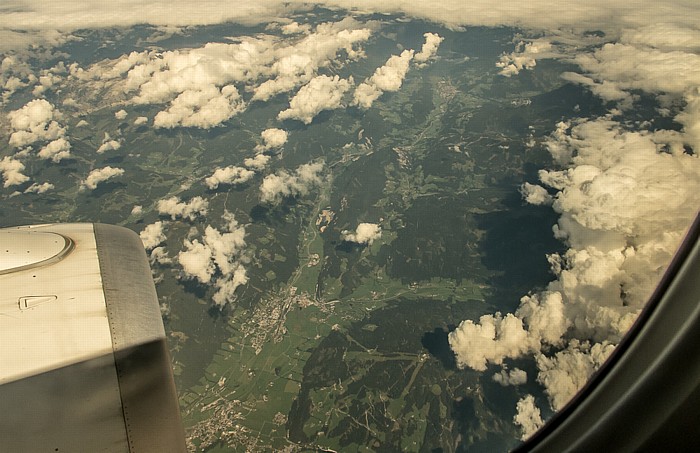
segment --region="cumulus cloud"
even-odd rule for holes
[[[150,251],[149,258],[151,265],[159,264],[164,265],[171,264],[173,260],[169,256],[165,247],[161,246],[157,246]]]
[[[137,126],[145,124],[148,122],[148,118],[143,116],[138,116],[134,121],[134,125]]]
[[[131,211],[131,215],[133,216],[137,216],[142,214],[143,212],[143,207],[140,205],[134,205]]]
[[[55,186],[50,183],[46,182],[41,184],[35,183],[31,184],[27,189],[25,189],[24,193],[33,193],[42,194],[50,190],[54,189]]]
[[[516,408],[517,412],[513,420],[515,424],[521,427],[522,431],[521,440],[525,440],[537,431],[544,423],[541,417],[540,409],[536,406],[533,395],[527,395],[518,401]]]
[[[522,190],[525,198],[536,204],[546,200],[560,216],[553,233],[569,247],[565,253],[549,255],[548,259],[556,278],[545,291],[524,297],[514,314],[484,316],[477,322],[465,320],[448,338],[460,365],[484,371],[488,363],[499,364],[505,359],[530,354],[535,355],[538,368],[537,381],[542,384],[553,409],[558,410],[581,388],[588,378],[604,361],[633,323],[673,255],[698,207],[696,194],[700,191],[700,161],[696,155],[686,153],[683,147],[683,135],[675,131],[637,131],[607,117],[560,124],[545,143],[556,162],[565,169],[539,171],[540,183],[556,192],[550,199],[534,186]],[[551,356],[543,346],[555,347]]]
[[[536,66],[537,60],[544,59],[550,59],[556,57],[557,55],[551,42],[546,38],[541,38],[526,42],[522,41],[517,44],[514,52],[502,55],[497,65],[501,69],[500,74],[507,77],[519,74],[523,69],[529,70]]]
[[[108,151],[118,150],[121,146],[121,142],[117,140],[113,140],[107,132],[104,137],[104,138],[100,146],[96,151],[98,154],[102,154]]]
[[[168,104],[154,119],[155,127],[189,127],[212,128],[228,120],[246,107],[239,95],[236,87],[245,86],[245,90],[253,92],[252,101],[265,101],[278,94],[288,92],[310,82],[321,68],[359,58],[364,55],[359,46],[370,37],[371,31],[352,18],[347,18],[340,21],[319,24],[313,31],[301,37],[283,37],[260,34],[254,37],[240,37],[233,43],[209,43],[200,48],[175,50],[166,52],[154,51],[134,52],[114,60],[105,60],[85,69],[75,66],[71,67],[71,77],[86,83],[94,83],[110,87],[110,95],[114,101],[141,104]]]
[[[310,124],[315,116],[324,110],[330,110],[339,108],[342,104],[343,95],[348,91],[352,83],[352,80],[341,79],[339,76],[330,77],[325,75],[321,75],[312,79],[307,85],[303,86],[291,100],[289,108],[279,113],[278,120],[293,119],[299,120],[306,124]]]
[[[172,197],[158,201],[157,208],[159,214],[170,216],[172,220],[176,220],[178,218],[185,218],[192,221],[198,216],[206,216],[208,210],[209,202],[201,197],[199,196],[194,197],[188,202],[181,201],[179,197],[173,195]]]
[[[160,112],[154,117],[154,124],[155,128],[193,127],[208,129],[221,124],[243,110],[244,104],[235,86],[231,85],[224,86],[221,90],[213,85],[207,85],[196,90],[188,90],[181,93],[171,103],[168,109]]]
[[[114,115],[117,120],[122,120],[126,118],[128,114],[124,109],[117,111]]]
[[[23,147],[39,141],[52,141],[65,136],[66,130],[56,120],[62,117],[61,113],[49,102],[44,99],[36,99],[29,102],[20,109],[8,113],[8,117],[12,131],[9,141],[10,146],[17,147]]]
[[[354,232],[346,230],[342,231],[341,234],[343,240],[360,244],[365,244],[370,245],[377,239],[381,237],[381,228],[378,224],[370,223],[360,223]]]
[[[260,196],[262,202],[274,205],[281,203],[286,197],[294,197],[306,195],[310,189],[320,184],[321,180],[320,172],[323,170],[324,166],[323,162],[316,162],[299,166],[293,175],[284,170],[272,175],[265,177],[260,188]]]
[[[264,143],[255,148],[259,151],[282,147],[287,141],[288,137],[288,133],[282,129],[274,128],[270,128],[265,130],[261,133],[261,137]]]
[[[248,181],[254,176],[255,172],[250,170],[235,166],[229,166],[224,168],[217,168],[211,176],[207,177],[204,181],[209,189],[213,190],[217,188],[222,184],[240,184]]]
[[[300,24],[294,21],[293,22],[283,25],[280,28],[283,34],[287,35],[303,33],[309,33],[312,27],[308,24]]]
[[[559,410],[584,386],[591,374],[601,366],[614,350],[614,345],[607,342],[591,344],[574,339],[567,345],[566,349],[557,352],[551,357],[544,354],[538,354],[536,358],[539,371],[537,380],[544,386],[553,410]]]
[[[533,341],[528,336],[521,319],[509,313],[504,318],[499,311],[494,315],[483,315],[477,324],[471,320],[464,320],[454,331],[450,332],[448,339],[457,361],[459,367],[469,367],[479,371],[486,371],[488,361],[495,364],[502,364],[504,359],[510,357],[517,357],[533,348]]]
[[[278,94],[288,92],[298,86],[309,82],[316,76],[318,69],[330,65],[340,51],[344,52],[348,60],[355,60],[365,55],[358,46],[369,39],[371,32],[369,28],[361,28],[359,23],[350,17],[337,22],[333,23],[324,23],[317,26],[313,33],[309,34],[295,44],[284,48],[282,52],[278,52],[270,69],[273,77],[254,88],[253,100],[266,101]]]
[[[50,142],[39,151],[38,155],[40,158],[50,160],[57,163],[66,158],[70,157],[70,153],[71,145],[69,141],[62,137]]]
[[[539,185],[533,184],[525,182],[521,187],[520,191],[525,201],[531,204],[536,205],[548,205],[552,203],[552,198],[545,188]]]
[[[4,183],[3,187],[7,188],[14,185],[18,185],[28,181],[30,179],[22,173],[25,168],[24,164],[10,156],[5,156],[0,162],[0,170],[3,174]]]
[[[90,190],[94,190],[97,186],[99,184],[110,179],[120,176],[124,174],[124,170],[120,168],[114,168],[110,166],[107,166],[102,168],[93,170],[89,173],[85,180],[81,184],[81,188],[89,189]]]
[[[377,99],[385,92],[394,92],[399,90],[408,71],[410,63],[414,55],[414,50],[405,50],[399,55],[394,55],[389,58],[383,67],[378,68],[375,72],[369,79],[357,86],[354,95],[353,104],[365,109],[370,108],[376,99]]]
[[[261,170],[265,168],[268,164],[270,160],[270,156],[266,155],[262,153],[260,153],[255,156],[251,158],[244,158],[244,164],[245,166],[254,170]]]
[[[232,214],[227,213],[223,216],[226,223],[223,233],[208,224],[203,235],[200,239],[184,239],[184,245],[185,249],[179,253],[177,259],[182,267],[184,276],[198,281],[203,284],[212,284],[217,290],[213,297],[214,304],[221,307],[235,300],[235,291],[241,285],[247,283],[248,279],[245,267],[245,228],[237,222]]]
[[[436,55],[439,47],[441,43],[444,39],[435,33],[425,33],[424,36],[426,40],[422,47],[421,51],[414,55],[414,61],[419,64],[423,64]]]
[[[150,250],[154,249],[166,240],[166,236],[164,232],[164,227],[168,223],[161,221],[157,221],[148,225],[139,233],[140,238],[142,241],[145,249]]]
[[[508,370],[504,368],[500,372],[493,375],[492,380],[498,383],[502,386],[513,386],[522,385],[527,382],[527,374],[525,371],[518,368],[514,368],[513,370]]]

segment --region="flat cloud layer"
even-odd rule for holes
[[[230,21],[249,24],[269,22],[312,4],[340,7],[360,12],[403,13],[409,16],[427,19],[450,26],[516,26],[531,29],[552,29],[565,28],[603,30],[625,26],[632,29],[644,24],[697,24],[698,2],[685,0],[663,3],[651,0],[640,0],[635,2],[596,0],[584,3],[574,0],[566,0],[554,2],[539,0],[528,2],[526,9],[520,0],[506,0],[495,3],[485,0],[466,2],[459,0],[447,0],[433,4],[408,0],[387,0],[379,2],[370,0],[331,0],[310,2],[303,0],[280,1],[276,0],[239,1],[233,9],[225,0],[210,0],[193,3],[188,0],[173,0],[166,3],[150,4],[148,8],[134,8],[131,0],[119,0],[91,4],[90,9],[76,8],[73,0],[55,0],[48,9],[43,0],[27,0],[13,3],[12,8],[0,15],[0,35],[4,48],[18,48],[39,40],[48,43],[61,42],[68,38],[58,33],[93,28],[124,27],[144,23],[160,26],[181,26],[215,24]]]

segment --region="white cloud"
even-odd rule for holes
[[[237,94],[235,85],[245,85],[245,90],[253,92],[253,101],[265,101],[278,94],[290,91],[312,80],[320,68],[359,58],[364,55],[359,47],[371,34],[370,28],[360,28],[360,23],[350,17],[340,21],[319,24],[314,31],[302,37],[284,37],[265,35],[237,38],[235,43],[209,43],[200,48],[175,50],[163,52],[155,51],[134,52],[114,60],[105,60],[85,69],[74,66],[71,70],[71,77],[85,83],[110,88],[108,93],[109,101],[142,104],[169,104],[154,119],[155,127],[175,127],[179,126],[207,128],[217,126],[244,109],[245,105]]]
[[[529,394],[519,400],[516,406],[517,412],[513,420],[515,424],[521,427],[521,440],[526,440],[540,428],[544,423],[541,417],[540,410],[535,404],[534,397]]]
[[[39,151],[38,156],[43,159],[49,159],[57,163],[66,158],[70,157],[70,153],[71,145],[69,141],[62,137],[54,140],[50,142]]]
[[[502,364],[504,359],[517,357],[533,349],[533,340],[529,337],[521,319],[509,313],[504,318],[499,312],[494,315],[483,315],[477,324],[470,320],[463,320],[458,327],[448,335],[448,339],[450,346],[455,354],[458,366],[463,367],[467,366],[479,371],[486,371],[488,361],[495,364]]]
[[[370,28],[360,28],[360,24],[352,18],[347,18],[338,22],[332,23],[324,23],[317,26],[313,33],[306,36],[293,45],[278,49],[270,69],[272,77],[255,88],[253,100],[266,101],[278,94],[287,92],[302,84],[307,83],[316,76],[318,69],[327,66],[337,59],[337,54],[342,51],[347,55],[347,60],[358,59],[364,55],[362,51],[356,48],[359,44],[368,40],[371,35]]]
[[[231,185],[243,183],[251,179],[254,175],[254,171],[235,166],[229,166],[224,168],[217,168],[211,176],[205,178],[205,183],[209,189],[216,189],[222,184],[231,184]]]
[[[136,205],[134,206],[133,207],[131,213],[132,216],[137,216],[142,214],[143,212],[143,207],[140,205]]]
[[[172,258],[170,258],[165,247],[159,246],[152,249],[149,255],[149,260],[151,265],[158,264],[172,264]]]
[[[0,162],[0,170],[3,174],[4,183],[4,187],[7,188],[11,186],[21,184],[29,180],[29,178],[21,172],[25,169],[24,164],[10,156],[5,156]]]
[[[650,47],[662,50],[673,51],[686,51],[697,53],[700,49],[700,29],[699,29],[688,24],[684,25],[679,23],[668,23],[661,21],[655,22],[639,27],[625,29],[620,38],[620,42],[639,46]]]
[[[52,141],[65,136],[65,128],[60,125],[55,119],[60,119],[62,116],[58,110],[50,103],[43,99],[36,99],[29,102],[20,109],[8,113],[8,117],[12,131],[9,141],[10,146],[19,148],[40,141]]]
[[[319,173],[323,170],[324,166],[323,162],[316,162],[314,163],[304,164],[297,168],[295,174],[291,174],[284,170],[272,175],[265,177],[260,187],[261,201],[269,204],[276,205],[280,203],[287,197],[295,197],[307,194],[311,188],[320,184],[321,180]]]
[[[78,128],[87,126],[90,124],[85,120],[80,120],[76,125],[75,127],[79,127]]]
[[[526,201],[531,204],[536,205],[550,205],[552,202],[552,198],[544,187],[538,185],[532,184],[525,182],[521,187],[520,191]]]
[[[224,233],[208,225],[201,241],[197,239],[185,239],[184,243],[185,249],[178,254],[178,261],[183,269],[184,276],[198,281],[203,284],[212,284],[217,290],[213,297],[213,301],[217,306],[222,307],[235,300],[235,291],[241,285],[247,283],[248,279],[244,265],[245,235],[245,228],[237,223],[233,215],[227,213],[223,216],[226,222]]]
[[[278,148],[284,145],[287,141],[288,137],[288,133],[282,129],[274,128],[270,128],[265,130],[261,133],[261,137],[263,141],[263,144],[256,147],[257,151],[268,150],[274,148]]]
[[[97,154],[102,154],[109,151],[117,150],[121,148],[121,142],[117,140],[110,139],[109,135],[105,134],[106,136],[103,142],[100,146],[96,151]]]
[[[114,168],[110,166],[108,166],[101,168],[92,170],[81,184],[81,188],[85,188],[90,190],[94,190],[97,186],[99,184],[112,178],[120,176],[124,174],[124,170],[120,168]]]
[[[682,50],[666,51],[653,48],[641,47],[623,43],[608,43],[596,49],[592,52],[582,52],[574,57],[574,62],[580,66],[583,71],[596,80],[604,81],[622,90],[640,90],[651,93],[666,93],[680,97],[686,94],[700,83],[700,55]]]
[[[354,232],[345,230],[341,234],[343,240],[360,244],[365,244],[370,245],[377,239],[381,237],[381,228],[378,224],[368,223],[360,223]]]
[[[164,226],[167,225],[167,222],[157,221],[148,225],[139,233],[140,238],[142,241],[145,249],[150,250],[155,248],[159,245],[166,240],[166,236],[164,232]]]
[[[616,101],[621,102],[620,106],[628,108],[631,106],[631,102],[635,99],[631,94],[623,90],[614,83],[604,80],[600,82],[597,82],[591,78],[578,73],[566,72],[561,75],[561,78],[567,81],[587,87],[592,92],[599,97],[607,101]]]
[[[261,170],[265,168],[268,164],[270,160],[270,156],[268,156],[262,153],[260,153],[252,158],[244,158],[244,164],[245,166],[254,170]]]
[[[508,370],[504,368],[500,372],[493,375],[492,380],[498,383],[502,386],[513,386],[522,385],[527,382],[527,374],[525,371],[518,368],[514,368],[513,370]]]
[[[437,51],[441,43],[445,39],[434,33],[425,33],[424,36],[426,40],[422,47],[421,51],[414,55],[414,61],[419,64],[425,63],[437,54]]]
[[[170,216],[172,220],[179,218],[186,218],[193,221],[197,216],[206,216],[209,204],[208,201],[199,196],[194,197],[188,202],[182,202],[179,197],[173,195],[172,197],[158,201],[157,206],[159,214]]]
[[[185,275],[190,278],[195,279],[204,284],[208,284],[211,280],[215,270],[215,267],[212,258],[213,254],[211,249],[197,239],[192,241],[185,239],[184,245],[186,249],[178,254],[178,261],[182,267]]]
[[[220,91],[215,85],[206,85],[196,90],[190,90],[184,91],[172,101],[168,109],[160,112],[154,117],[154,124],[155,128],[193,127],[208,129],[219,125],[234,116],[245,108],[242,100],[235,86],[231,85],[224,86]]]
[[[306,34],[310,32],[311,28],[310,24],[300,24],[294,21],[284,25],[280,27],[283,34],[288,35],[294,34],[305,33]]]
[[[114,115],[117,120],[122,120],[126,118],[128,114],[125,110],[121,109],[122,110],[116,111]]]
[[[222,43],[208,43],[204,47],[192,49],[182,49],[164,52],[143,52],[139,58],[123,57],[116,62],[109,62],[109,67],[124,63],[121,73],[112,75],[117,79],[125,78],[117,87],[125,92],[138,92],[132,101],[138,104],[159,104],[169,102],[184,93],[215,89],[243,82],[249,82],[258,78],[274,58],[273,41],[269,38],[243,38],[241,42],[232,44]],[[97,77],[104,77],[105,71],[101,63],[88,69],[89,76],[95,73]]]
[[[539,372],[537,379],[544,387],[553,408],[558,410],[572,397],[600,365],[631,326],[665,269],[696,212],[697,194],[700,190],[700,159],[683,151],[683,134],[670,131],[635,131],[607,117],[590,120],[580,120],[573,126],[563,122],[545,143],[562,170],[542,170],[539,175],[541,183],[556,191],[551,207],[561,216],[553,232],[570,247],[565,253],[548,257],[556,278],[544,292],[523,297],[517,312],[503,316],[484,315],[478,323],[464,321],[449,337],[459,365],[481,370],[489,363],[500,364],[506,358],[531,353],[536,355]],[[552,356],[541,351],[543,345],[557,346]],[[536,192],[530,189],[523,192],[526,197]],[[532,201],[538,202],[543,198],[536,195]],[[585,340],[594,340],[591,346]]]
[[[55,186],[50,183],[46,182],[41,184],[34,183],[23,192],[26,193],[33,193],[42,194],[50,190],[54,189]]]
[[[414,50],[405,50],[399,55],[394,55],[389,58],[383,67],[378,68],[375,72],[369,79],[357,86],[354,94],[353,105],[357,105],[363,109],[367,109],[371,107],[375,100],[379,98],[385,91],[394,92],[399,90],[408,71],[410,63],[414,55]]]
[[[324,110],[330,110],[339,108],[342,104],[343,95],[348,91],[352,83],[352,80],[341,79],[339,76],[330,77],[325,75],[321,75],[312,79],[308,84],[299,89],[296,95],[291,99],[289,108],[279,113],[278,120],[293,119],[299,120],[306,124],[310,124],[315,116]]]
[[[546,38],[539,38],[526,43],[522,41],[517,44],[514,52],[502,55],[497,65],[501,69],[500,74],[507,77],[519,74],[520,71],[524,69],[528,70],[535,67],[537,60],[554,58],[558,55],[554,50],[552,43]]]
[[[140,116],[135,119],[133,124],[137,126],[140,125],[146,124],[148,122],[148,118],[143,116]]]
[[[549,357],[542,354],[537,355],[537,363],[539,370],[537,379],[545,388],[553,410],[560,410],[585,384],[592,373],[599,368],[610,355],[614,349],[614,345],[606,342],[591,345],[587,342],[582,343],[575,339],[568,344],[566,349],[560,351]]]
[[[455,28],[466,26],[513,26],[528,30],[601,30],[612,36],[621,28],[636,30],[651,24],[684,25],[693,31],[697,23],[698,5],[694,2],[677,2],[671,7],[663,7],[653,0],[641,0],[633,4],[620,0],[594,0],[584,3],[572,0],[553,2],[542,0],[528,2],[526,9],[520,0],[505,0],[495,4],[488,0],[478,0],[466,3],[461,0],[446,0],[437,4],[399,0],[388,0],[380,2],[352,2],[348,0],[323,0],[313,4],[344,8],[359,13],[399,13],[411,17],[421,18]],[[0,50],[15,49],[38,43],[51,46],[70,38],[69,32],[81,29],[123,27],[139,24],[176,27],[232,22],[248,24],[268,23],[297,11],[307,10],[309,4],[306,0],[277,1],[239,1],[233,9],[224,0],[193,3],[187,0],[172,0],[166,4],[152,5],[147,8],[135,8],[128,0],[118,0],[92,5],[89,11],[76,11],[73,0],[56,0],[48,10],[42,0],[26,0],[20,10],[0,16]],[[678,37],[670,42],[677,43]]]

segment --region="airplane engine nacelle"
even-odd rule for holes
[[[0,451],[32,452],[185,452],[184,436],[168,350],[157,297],[146,255],[139,237],[129,229],[105,224],[50,224],[35,226],[0,229]]]

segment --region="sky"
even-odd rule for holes
[[[511,50],[494,63],[502,77],[517,77],[546,58],[569,62],[574,69],[561,77],[584,87],[613,107],[602,117],[570,117],[553,126],[545,145],[555,163],[519,189],[526,203],[549,206],[560,217],[552,233],[567,246],[564,253],[547,256],[554,276],[545,290],[524,295],[514,313],[494,313],[461,322],[448,339],[460,367],[483,371],[501,365],[492,378],[501,385],[518,385],[535,378],[545,389],[551,408],[559,411],[604,361],[634,321],[697,211],[700,188],[700,3],[696,1],[607,0],[581,1],[465,1],[419,2],[406,0],[301,2],[260,0],[230,2],[177,0],[145,2],[130,0],[85,3],[72,0],[9,0],[0,5],[0,81],[4,100],[23,87],[31,86],[36,99],[2,117],[14,155],[0,159],[5,189],[29,183],[22,161],[34,150],[39,158],[56,163],[70,156],[70,134],[63,111],[80,105],[81,100],[65,99],[63,106],[49,103],[43,94],[69,81],[109,89],[109,101],[163,106],[154,118],[129,118],[124,110],[115,113],[116,119],[167,129],[185,127],[214,128],[248,108],[240,92],[252,89],[252,102],[264,102],[280,92],[289,94],[289,107],[279,112],[278,119],[311,124],[318,113],[354,105],[367,110],[386,92],[399,91],[408,71],[418,71],[439,55],[440,35],[427,33],[422,47],[393,54],[365,80],[320,74],[341,52],[350,60],[363,58],[362,47],[382,25],[378,21],[366,22],[356,13],[396,13],[459,30],[476,26],[514,26],[522,30]],[[60,67],[34,74],[24,56],[53,51],[54,46],[76,38],[72,33],[79,29],[123,27],[146,23],[161,27],[164,33],[178,33],[181,27],[229,22],[275,24],[288,39],[266,36],[164,52],[136,52],[87,67]],[[246,282],[245,229],[227,212],[222,232],[208,225],[204,233],[186,239],[176,259],[186,276],[216,287],[215,304],[222,305],[233,299],[236,288]],[[321,183],[324,162],[317,161],[265,175],[258,192],[262,203],[276,204],[285,197],[303,196]],[[261,132],[259,145],[243,165],[217,168],[202,182],[210,188],[240,183],[265,170],[270,157],[261,153],[284,146],[289,132],[275,127]],[[643,124],[629,124],[624,117],[643,96],[655,99],[659,118],[673,118],[681,130],[660,129]],[[160,213],[173,220],[207,215],[207,201],[197,196],[190,200],[164,199],[157,205]],[[312,4],[348,10],[348,19],[315,27],[290,20],[290,14],[308,12]],[[527,395],[518,402],[516,420],[526,438],[543,423],[533,396]],[[167,259],[161,246],[168,221],[160,221],[141,232],[153,260]],[[356,230],[342,232],[347,240],[367,245],[382,235],[380,226],[357,219]],[[124,169],[106,167],[92,170],[80,183],[83,190],[92,190],[108,179],[123,177]],[[538,368],[536,377],[503,365],[510,358],[533,356]],[[107,136],[96,152],[105,154],[120,148],[120,141]],[[31,181],[25,192],[43,192],[53,189],[49,181]]]

